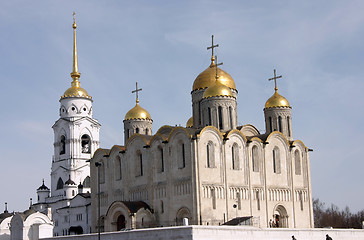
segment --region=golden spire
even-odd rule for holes
[[[75,20],[75,12],[73,12],[73,23],[74,35],[73,52],[73,70],[71,74],[72,80],[73,78],[72,86],[77,87],[79,87],[79,82],[78,80],[81,74],[78,71],[78,62],[77,51],[76,34],[76,30],[77,26]]]
[[[70,74],[73,80],[71,83],[71,87],[65,91],[64,95],[60,97],[62,98],[61,99],[69,97],[82,97],[92,99],[92,97],[88,95],[87,91],[85,89],[81,88],[80,84],[79,79],[81,75],[78,71],[78,60],[77,53],[76,34],[76,30],[77,26],[75,20],[75,12],[73,12],[73,27],[74,33],[73,54],[73,70]]]

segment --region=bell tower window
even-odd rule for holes
[[[60,145],[60,155],[66,154],[65,153],[65,136],[63,135],[61,136]]]
[[[62,178],[59,178],[57,182],[57,185],[56,190],[61,189],[63,189],[64,182],[63,182]]]
[[[83,153],[91,153],[91,146],[90,142],[91,144],[90,137],[88,135],[84,134],[81,138],[82,152]]]

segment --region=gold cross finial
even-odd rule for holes
[[[136,93],[136,103],[139,103],[138,94],[139,91],[142,91],[141,87],[139,90],[138,88],[138,84],[136,81],[136,89],[132,91],[132,93]]]
[[[74,11],[73,14],[73,18],[75,24],[75,17],[76,13]]]
[[[216,80],[217,80],[219,76],[218,75],[218,66],[223,65],[222,61],[221,63],[218,63],[217,56],[217,54],[214,59],[216,59],[216,64],[211,65],[210,68],[215,67],[216,72],[215,75]]]
[[[211,49],[212,50],[211,61],[213,62],[215,60],[214,57],[214,48],[219,47],[219,44],[214,45],[214,35],[212,35],[211,38],[212,38],[212,42],[211,46],[207,47],[207,50]]]
[[[278,76],[276,76],[276,69],[274,69],[274,77],[267,80],[270,80],[268,81],[274,80],[275,84],[275,91],[277,91],[278,90],[277,85],[277,81],[275,81],[279,78],[282,78],[282,75]]]

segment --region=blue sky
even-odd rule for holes
[[[272,77],[274,68],[284,77],[278,81],[279,92],[288,99],[292,107],[293,135],[315,151],[310,154],[313,195],[328,203],[333,203],[342,208],[348,206],[354,211],[364,209],[363,171],[364,165],[361,143],[363,132],[364,102],[360,99],[364,91],[364,24],[364,1],[211,1],[204,0],[184,1],[40,1],[0,1],[0,84],[2,92],[0,96],[1,112],[0,125],[2,136],[0,140],[1,163],[0,186],[0,211],[6,201],[10,210],[21,211],[28,207],[30,197],[36,200],[36,189],[41,185],[42,177],[50,187],[50,170],[53,151],[53,131],[51,127],[58,118],[59,98],[70,85],[72,66],[72,12],[76,10],[80,80],[82,85],[94,99],[94,116],[102,124],[100,137],[101,147],[108,148],[115,144],[123,144],[123,119],[127,111],[135,105],[135,97],[130,92],[134,89],[136,80],[143,89],[140,95],[140,104],[152,115],[154,132],[163,125],[185,124],[191,114],[191,92],[193,82],[197,75],[208,67],[211,53],[205,49],[211,42],[211,35],[215,34],[215,40],[220,46],[216,51],[220,61],[225,62],[222,68],[234,78],[238,91],[238,123],[243,124],[253,124],[264,133],[264,120],[263,109],[265,102],[274,92],[274,84],[266,79]]]

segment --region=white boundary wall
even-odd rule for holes
[[[131,240],[169,240],[173,239],[184,240],[223,240],[227,239],[232,240],[291,240],[293,234],[297,240],[326,240],[326,234],[328,234],[335,240],[364,240],[364,230],[356,229],[287,229],[271,228],[263,229],[251,227],[239,226],[181,226],[179,227],[170,227],[143,229],[133,230],[121,232],[103,233],[101,235],[101,240],[118,240],[122,239]],[[98,234],[86,234],[84,235],[55,237],[49,238],[43,238],[43,240],[98,240]]]

